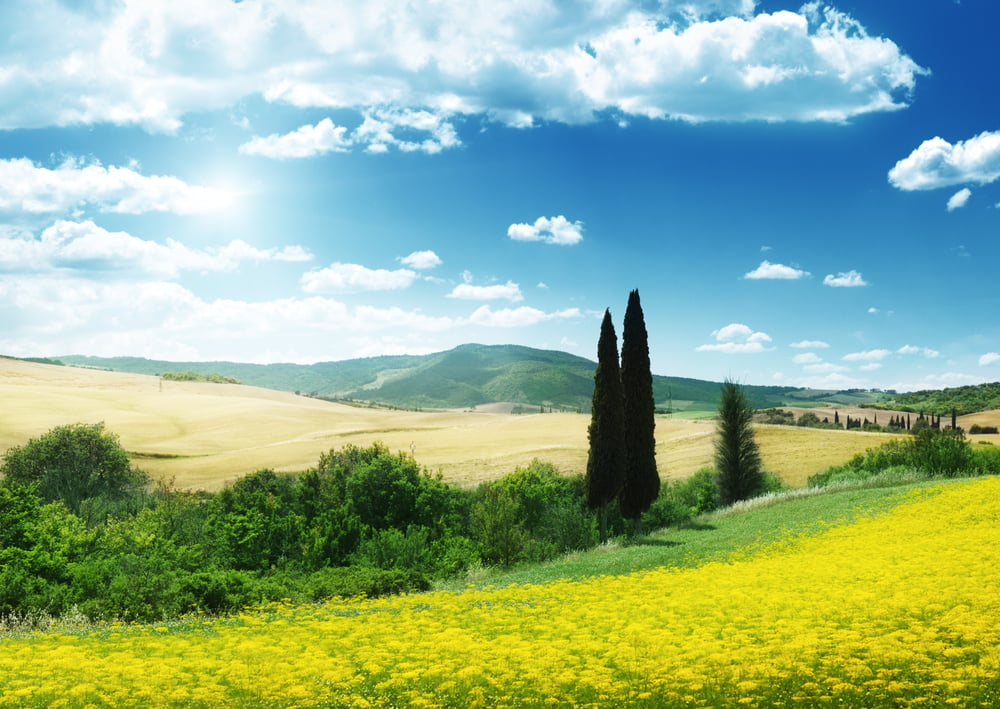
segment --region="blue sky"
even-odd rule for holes
[[[641,291],[654,373],[759,384],[900,389],[938,388],[1000,379],[1000,324],[995,273],[1000,255],[1000,61],[995,46],[1000,6],[992,0],[897,0],[804,4],[742,0],[554,2],[309,2],[182,0],[168,3],[22,1],[0,10],[0,353],[17,356],[129,355],[168,359],[309,362],[388,354],[436,352],[468,341],[559,349],[594,359],[602,312],[609,306],[619,329],[630,289]]]

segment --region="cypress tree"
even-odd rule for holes
[[[742,388],[731,380],[727,379],[722,386],[722,392],[719,408],[718,435],[715,444],[715,461],[720,500],[723,505],[729,505],[737,501],[750,498],[760,493],[763,487],[764,477],[761,458],[752,427],[753,410]]]
[[[636,536],[641,534],[641,517],[659,494],[660,482],[655,459],[654,415],[655,411],[647,331],[641,306],[638,290],[632,290],[629,296],[623,327],[621,361],[622,386],[624,394],[626,467],[623,487],[618,499],[623,516],[634,520]]]
[[[588,431],[589,449],[586,473],[587,502],[590,507],[599,511],[600,540],[603,545],[607,540],[607,505],[619,495],[623,484],[626,463],[624,401],[617,346],[617,339],[609,310],[605,311],[598,346],[598,357],[592,401],[592,418]]]

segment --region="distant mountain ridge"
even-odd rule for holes
[[[189,372],[235,378],[244,384],[329,398],[369,401],[406,408],[468,408],[504,402],[520,405],[527,409],[543,407],[560,410],[589,411],[596,362],[564,352],[513,345],[466,344],[447,351],[425,355],[385,356],[310,364],[252,364],[232,362],[176,362],[130,357],[105,358],[77,355],[59,356],[58,361],[66,364],[153,375],[169,372]],[[718,403],[719,383],[695,379],[654,375],[654,397],[659,410],[713,410]],[[746,390],[754,406],[760,408],[793,404],[806,405],[811,401],[827,400],[836,392],[819,392],[792,387],[746,385]]]

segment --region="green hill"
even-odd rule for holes
[[[916,412],[922,411],[939,416],[947,416],[954,410],[961,415],[1000,408],[1000,382],[970,385],[939,390],[924,390],[890,396],[885,405],[900,410]]]
[[[129,357],[104,358],[72,355],[57,358],[64,364],[154,375],[169,372],[186,372],[237,379],[244,384],[329,398],[369,401],[406,408],[462,408],[505,402],[523,405],[527,409],[539,407],[588,412],[592,394],[595,362],[564,352],[510,345],[490,346],[468,343],[448,351],[420,356],[387,356],[303,365],[293,364],[252,364],[220,361],[210,362],[176,362]],[[658,408],[679,411],[712,411],[717,406],[720,383],[680,377],[654,376],[654,397]],[[753,404],[759,408],[787,405],[805,391],[797,388],[747,385],[746,390]]]

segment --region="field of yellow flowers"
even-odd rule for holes
[[[0,706],[516,706],[534,705],[757,706],[998,706],[1000,692],[1000,479],[988,478],[919,489],[893,510],[694,569],[665,569],[624,576],[495,589],[442,592],[304,607],[278,606],[222,620],[189,621],[168,626],[111,627],[84,633],[44,633],[0,638]]]

